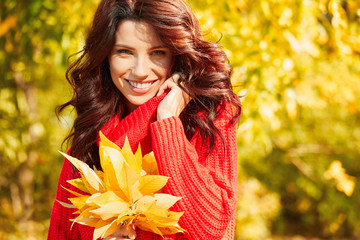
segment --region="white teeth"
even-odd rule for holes
[[[139,89],[144,89],[149,87],[153,84],[151,82],[147,83],[140,83],[136,82],[128,81],[130,84],[132,86]]]

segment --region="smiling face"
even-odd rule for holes
[[[108,58],[112,80],[116,86],[124,96],[127,102],[127,107],[130,112],[147,101],[155,96],[160,87],[169,76],[171,72],[172,59],[173,57],[170,51],[164,44],[154,30],[152,26],[144,22],[140,22],[129,20],[125,20],[119,24],[115,37],[115,44]]]

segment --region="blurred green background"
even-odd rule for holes
[[[237,218],[236,239],[360,239],[360,196],[359,192],[360,160],[360,1],[326,0],[215,0],[190,0],[208,40],[221,42],[235,70],[232,78],[236,92],[242,97],[243,113],[238,130],[239,175],[239,196]],[[56,106],[68,100],[72,93],[64,77],[69,56],[80,49],[99,0],[70,1],[66,0],[0,0],[0,7],[0,231],[0,239],[45,239],[59,175],[63,159],[57,151],[61,149],[61,143],[71,126],[74,113],[69,108],[58,121],[54,111]]]

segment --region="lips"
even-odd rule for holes
[[[155,81],[143,83],[141,82],[136,82],[127,80],[129,84],[135,88],[141,89],[145,89],[151,86]]]
[[[130,88],[134,93],[139,94],[144,94],[150,91],[151,90],[153,85],[156,81],[157,80],[151,81],[143,81],[139,82],[135,81],[126,80]]]

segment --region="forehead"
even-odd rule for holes
[[[142,44],[154,46],[154,45],[158,46],[163,45],[163,43],[158,35],[154,29],[151,25],[145,22],[141,21],[127,20],[123,20],[119,25],[116,32],[115,37],[115,44],[123,43],[135,45]]]

